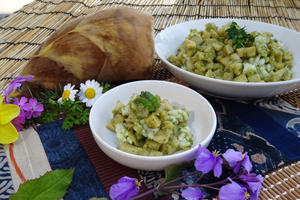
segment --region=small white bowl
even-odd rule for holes
[[[90,127],[95,141],[105,154],[117,162],[129,167],[142,170],[156,171],[163,170],[171,165],[190,161],[195,158],[199,144],[206,148],[210,142],[215,132],[217,123],[216,119],[216,115],[213,108],[205,98],[197,92],[187,87],[175,83],[163,81],[148,80],[146,81],[139,81],[127,83],[116,87],[110,90],[100,97],[93,106],[90,113],[89,120]],[[155,95],[158,94],[163,99],[168,99],[173,106],[177,106],[188,109],[190,113],[188,124],[194,134],[195,138],[192,148],[186,151],[180,151],[170,155],[165,155],[161,157],[152,157],[135,155],[127,153],[117,149],[118,140],[115,132],[110,131],[106,126],[113,117],[112,112],[117,101],[119,100],[126,105],[134,92],[140,94],[141,91],[148,91]]]
[[[158,56],[172,74],[193,87],[198,89],[203,92],[213,96],[227,99],[240,100],[254,99],[272,96],[289,92],[300,87],[300,33],[283,27],[261,22],[247,20],[231,19],[206,19],[202,20],[198,20],[185,22],[167,28],[159,33],[155,38],[155,49]],[[274,34],[274,37],[284,44],[287,50],[291,50],[294,56],[294,62],[292,71],[294,74],[291,80],[278,82],[254,83],[246,83],[222,80],[215,79],[195,74],[182,69],[170,63],[167,59],[171,54],[176,55],[177,51],[176,50],[178,46],[182,43],[189,34],[191,28],[199,30],[204,30],[207,23],[215,23],[219,28],[231,21],[235,21],[240,27],[245,27],[246,31],[250,32],[255,31],[262,33],[266,31]]]

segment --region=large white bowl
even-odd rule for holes
[[[214,110],[210,104],[202,95],[187,87],[174,83],[163,81],[158,81],[151,80],[147,81],[137,81],[121,85],[110,90],[100,97],[93,106],[90,113],[89,122],[92,133],[95,140],[104,153],[117,162],[129,167],[137,169],[155,171],[162,170],[171,165],[189,161],[195,158],[195,157],[199,143],[203,147],[207,147],[211,140],[215,132],[216,126],[216,116]],[[112,112],[117,101],[120,100],[123,104],[127,104],[133,93],[138,93],[139,95],[141,91],[148,91],[155,95],[158,94],[163,99],[168,99],[172,105],[187,108],[190,112],[190,116],[188,124],[195,136],[194,143],[190,150],[178,152],[172,155],[165,155],[161,157],[149,157],[130,154],[117,149],[118,141],[116,137],[116,133],[109,130],[105,127],[113,117]]]
[[[229,99],[239,99],[243,100],[260,98],[272,96],[285,93],[300,87],[300,33],[286,28],[266,23],[246,20],[232,19],[205,19],[203,20],[199,20],[184,22],[167,28],[159,33],[155,38],[155,50],[161,60],[172,74],[193,87],[213,96]],[[251,32],[255,30],[262,33],[266,31],[273,33],[274,37],[284,44],[287,50],[291,50],[294,56],[294,64],[292,70],[294,74],[292,79],[288,81],[261,83],[246,83],[230,81],[220,80],[198,75],[179,68],[169,62],[167,58],[172,54],[176,55],[176,49],[184,40],[189,34],[191,28],[199,30],[205,30],[205,24],[213,22],[219,27],[231,21],[237,22],[240,27],[245,27],[246,31]]]

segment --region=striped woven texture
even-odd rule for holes
[[[154,18],[154,25],[155,35],[169,26],[186,21],[211,18],[232,18],[254,20],[273,24],[288,28],[300,32],[300,0],[179,0],[127,0],[123,1],[119,0],[80,0],[76,1],[68,0],[64,1],[60,0],[36,0],[21,9],[1,20],[0,21],[0,88],[4,88],[10,77],[18,75],[23,69],[30,57],[42,42],[58,28],[70,20],[80,16],[90,14],[108,8],[122,6],[131,7],[151,13]],[[263,189],[259,199],[289,199],[294,200],[300,198],[300,175],[299,177],[300,166],[300,162],[296,162],[270,173],[265,176],[266,180],[263,184]],[[156,68],[153,79],[160,80],[164,80],[184,84],[165,69],[158,59],[156,59]],[[278,96],[295,107],[300,108],[300,91],[297,90],[284,94]],[[88,148],[89,141],[85,141],[80,135],[84,131],[79,129],[79,136],[83,144],[86,144],[85,148]],[[102,172],[97,170],[97,166],[104,163],[96,163],[95,161],[94,165],[99,176],[103,176]],[[96,156],[91,148],[86,150],[90,157]]]

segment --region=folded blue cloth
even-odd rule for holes
[[[54,122],[37,127],[38,132],[40,136],[42,142],[52,170],[61,169],[75,169],[73,174],[73,178],[71,183],[63,200],[88,200],[95,197],[105,197],[109,199],[109,197],[104,188],[92,164],[75,133],[73,130],[67,131],[62,130],[62,120]]]

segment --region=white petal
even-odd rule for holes
[[[84,90],[83,91],[87,89],[87,86],[85,84],[81,83],[80,86],[80,90]]]
[[[94,84],[92,81],[88,80],[87,79],[86,84],[87,88],[92,88]]]
[[[84,94],[79,96],[79,100],[84,100],[82,99],[86,98]]]
[[[90,101],[87,101],[86,104],[87,107],[91,107],[91,105]]]
[[[85,98],[81,101],[84,103],[89,101],[89,99],[87,98]]]
[[[69,90],[70,86],[70,83],[68,83],[68,84],[64,86],[64,91]]]
[[[70,90],[73,90],[75,86],[76,85],[74,85],[70,87]]]

